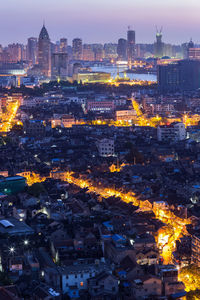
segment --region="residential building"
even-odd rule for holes
[[[76,60],[82,60],[83,48],[82,43],[82,39],[78,38],[75,38],[74,40],[73,38],[72,45],[73,59]]]
[[[157,137],[158,141],[166,142],[166,141],[170,142],[179,141],[186,139],[186,132],[185,125],[182,123],[173,123],[169,125],[164,125],[158,126],[157,131]]]
[[[113,100],[88,100],[87,103],[87,110],[93,112],[100,113],[104,113],[102,112],[108,113],[113,111],[115,107],[115,104]]]
[[[96,144],[97,146],[98,152],[99,150],[99,155],[103,157],[107,157],[115,155],[114,154],[114,141],[115,140],[111,139],[103,138],[105,139],[98,140]]]
[[[192,236],[192,256],[191,254],[192,263],[193,263],[200,267],[200,236],[199,236],[196,234]]]

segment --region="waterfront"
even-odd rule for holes
[[[119,77],[124,77],[124,71],[128,70],[127,69],[127,66],[94,66],[96,67],[91,67],[92,71],[101,72],[105,72],[110,73],[113,78],[115,78],[117,75],[119,71]],[[157,76],[154,74],[143,74],[131,73],[127,73],[127,77],[128,77],[132,80],[152,81],[157,81]]]

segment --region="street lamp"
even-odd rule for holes
[[[24,240],[24,245],[28,245],[29,243],[29,241],[28,240]]]
[[[10,247],[9,250],[9,252],[13,254],[15,252],[15,248],[14,247]]]

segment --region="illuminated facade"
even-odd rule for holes
[[[196,264],[196,266],[197,264],[199,268],[200,266],[200,236],[194,235],[192,237],[192,263]]]
[[[126,121],[133,120],[135,119],[137,115],[135,110],[131,109],[133,110],[126,110],[116,111],[116,121]]]
[[[182,123],[173,123],[169,125],[158,126],[157,131],[157,135],[158,141],[180,141],[185,139],[186,137],[186,132],[185,125]]]
[[[60,52],[63,53],[67,53],[67,39],[65,38],[61,38],[60,41]]]
[[[106,139],[102,139],[96,142],[98,143],[96,143],[99,153],[99,155],[102,157],[109,157],[114,155],[114,140],[105,138]]]
[[[188,53],[189,59],[198,60],[200,60],[200,48],[189,48]]]
[[[38,43],[38,63],[41,70],[41,72],[44,76],[49,77],[51,76],[51,56],[50,39],[48,33],[44,25],[43,26],[40,33]]]
[[[85,44],[83,46],[83,60],[88,61],[94,61],[95,59],[94,51],[92,49],[91,45]]]
[[[96,100],[98,101],[92,100],[88,100],[87,103],[87,109],[88,111],[97,112],[112,112],[115,108],[115,104],[113,100]]]
[[[87,83],[91,83],[100,82],[104,83],[109,81],[111,78],[111,77],[110,73],[102,72],[90,72],[85,71],[74,74],[73,79],[79,81],[77,82]]]

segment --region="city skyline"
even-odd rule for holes
[[[0,44],[5,45],[14,42],[25,43],[30,36],[38,37],[43,21],[44,20],[50,36],[51,40],[55,42],[62,37],[68,38],[70,45],[73,38],[77,37],[82,38],[85,43],[96,43],[117,42],[118,38],[122,38],[126,37],[126,31],[129,24],[136,32],[136,43],[153,43],[155,40],[156,24],[159,27],[163,26],[163,41],[167,43],[180,44],[188,41],[192,36],[194,42],[199,43],[200,39],[198,28],[200,25],[198,14],[200,7],[200,3],[196,0],[191,0],[190,3],[179,0],[175,3],[171,0],[166,3],[161,3],[157,0],[149,0],[147,4],[145,0],[141,1],[137,0],[133,2],[129,0],[115,2],[111,0],[108,4],[105,0],[92,2],[91,0],[81,1],[83,0],[77,0],[75,5],[73,1],[58,0],[58,5],[54,7],[54,1],[50,0],[43,0],[42,3],[38,0],[35,1],[31,4],[24,0],[21,0],[21,5],[16,6],[15,0],[10,0],[9,2],[1,4],[0,35],[1,37]]]

